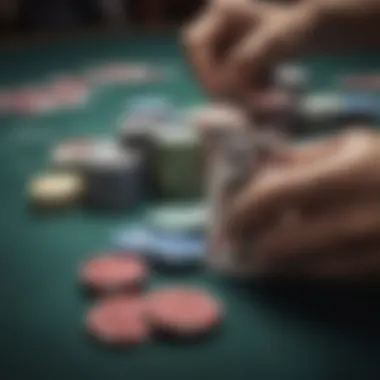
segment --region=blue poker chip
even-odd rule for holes
[[[364,113],[377,114],[379,111],[380,102],[378,97],[370,94],[356,93],[349,94],[345,94],[343,100],[344,108],[351,113]]]
[[[205,241],[203,238],[191,236],[183,234],[156,233],[158,232],[152,234],[152,247],[149,255],[154,261],[163,263],[167,265],[172,265],[176,266],[181,265],[190,265],[202,262],[205,254]]]
[[[175,120],[178,116],[177,110],[173,103],[168,99],[162,96],[149,96],[145,97],[139,97],[131,100],[128,105],[127,114],[129,119],[147,119],[152,120],[156,122],[167,122]]]
[[[147,255],[151,249],[152,245],[152,235],[148,229],[138,225],[136,226],[130,226],[122,229],[115,233],[112,238],[112,242],[114,246],[118,249],[128,252],[132,254],[143,255]]]

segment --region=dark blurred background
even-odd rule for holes
[[[0,0],[0,30],[2,38],[35,34],[53,33],[78,32],[92,30],[120,30],[139,27],[143,28],[164,27],[173,27],[180,24],[191,17],[199,8],[203,1],[199,0],[78,0]]]

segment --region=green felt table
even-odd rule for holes
[[[0,85],[43,80],[50,73],[71,71],[78,72],[85,66],[118,59],[147,60],[169,65],[171,77],[167,82],[153,85],[110,88],[97,91],[87,108],[41,117],[2,117],[0,132],[0,291],[1,297],[0,326],[1,332],[0,377],[5,380],[64,380],[131,379],[135,380],[182,379],[269,379],[380,379],[380,300],[375,286],[367,285],[270,281],[246,284],[234,282],[212,273],[201,272],[184,274],[154,272],[147,286],[153,288],[160,285],[182,282],[205,286],[223,300],[226,310],[225,321],[218,333],[208,340],[189,344],[169,342],[152,342],[133,350],[111,350],[88,339],[83,328],[82,316],[92,301],[80,291],[77,282],[77,269],[81,262],[99,252],[109,250],[111,232],[141,215],[141,208],[119,215],[91,214],[81,209],[53,216],[39,216],[27,211],[24,187],[30,177],[49,168],[49,153],[52,146],[65,138],[86,134],[114,135],[117,128],[117,117],[122,113],[127,97],[142,94],[165,94],[179,106],[196,105],[203,99],[185,65],[174,36],[169,34],[149,35],[88,37],[80,40],[38,43],[2,49],[0,60]],[[338,73],[369,70],[380,66],[380,55],[326,57],[309,62],[314,88],[329,89],[336,86]]]

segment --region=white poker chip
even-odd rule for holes
[[[283,64],[276,69],[274,73],[274,80],[276,84],[282,87],[290,88],[294,89],[295,88],[304,88],[308,81],[308,73],[306,68],[300,66],[288,64]]]
[[[77,170],[83,170],[99,163],[100,162],[110,161],[111,156],[120,156],[120,150],[115,141],[98,138],[78,138],[61,144],[52,152],[52,159],[53,165],[61,168],[65,168]]]
[[[28,195],[30,200],[34,205],[49,206],[65,206],[70,205],[79,200],[83,193],[84,189],[84,183],[81,177],[75,174],[67,173],[59,173],[55,174],[47,174],[36,177],[30,183],[28,189]]]
[[[209,211],[207,205],[202,203],[189,203],[185,204],[172,204],[160,206],[148,213],[147,220],[148,225],[153,229],[159,231],[168,231],[175,232],[181,231],[189,233],[198,233],[202,234],[206,231],[208,224],[208,215]]]
[[[149,229],[142,225],[136,224],[121,229],[114,234],[111,239],[116,248],[125,251],[129,253],[143,256],[147,254],[151,251],[152,247],[152,235]]]
[[[316,119],[332,117],[340,115],[343,111],[344,105],[342,97],[338,94],[334,93],[315,93],[307,96],[302,100],[300,106],[301,110],[301,114],[305,116],[308,119]]]
[[[196,132],[194,128],[190,127],[166,126],[162,126],[156,129],[154,133],[154,137],[158,145],[162,147],[168,147],[189,146],[196,146],[198,142],[198,137]]]
[[[205,242],[203,237],[199,237],[189,236],[185,234],[157,233],[152,233],[152,248],[148,257],[155,262],[160,262],[166,265],[180,266],[193,264],[202,262],[204,260],[205,252]]]

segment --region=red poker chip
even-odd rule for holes
[[[83,284],[92,290],[103,292],[111,292],[121,290],[134,290],[140,287],[148,274],[148,270],[144,263],[139,258],[130,256],[118,255],[111,255],[92,259],[86,262],[81,269],[80,277]]]
[[[149,327],[145,320],[143,315],[144,305],[141,298],[137,297],[115,297],[100,301],[91,308],[85,317],[85,324],[87,329],[91,335],[104,343],[115,345],[127,345],[125,346],[137,345],[146,341],[149,336]]]
[[[215,298],[200,290],[192,288],[180,287],[167,288],[156,291],[147,296],[145,309],[146,317],[154,330],[184,338],[188,337],[190,338],[202,335],[212,331],[219,323],[222,317],[222,309],[221,305]]]

